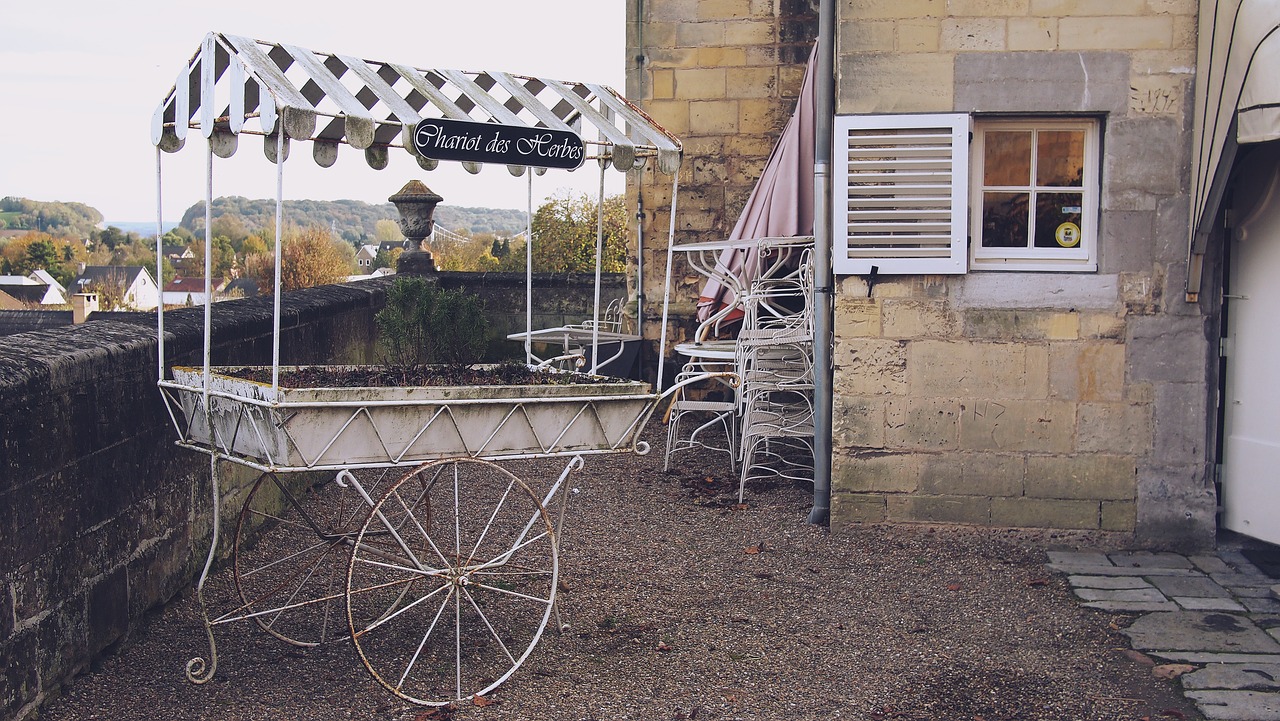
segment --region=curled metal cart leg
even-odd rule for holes
[[[354,486],[372,508],[354,540],[347,574],[346,597],[351,637],[363,663],[377,681],[399,697],[416,704],[441,705],[487,693],[503,682],[524,662],[540,638],[552,613],[558,582],[558,553],[556,529],[544,503],[554,496],[570,469],[582,466],[576,457],[543,501],[522,480],[494,463],[470,458],[430,462],[411,471],[374,500],[357,482]]]

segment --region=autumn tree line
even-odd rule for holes
[[[0,252],[0,275],[24,275],[43,268],[66,287],[84,265],[141,266],[155,272],[155,238],[100,225],[104,217],[95,209],[79,203],[52,203],[5,197],[0,202]],[[286,290],[336,282],[361,271],[354,259],[361,245],[403,241],[393,206],[347,201],[284,201],[281,286]],[[524,271],[526,255],[524,212],[498,209],[454,208],[438,206],[437,223],[462,239],[438,237],[431,249],[440,269],[458,271]],[[214,199],[211,215],[211,275],[216,278],[251,277],[269,292],[274,271],[275,201],[252,200],[233,196]],[[563,193],[549,199],[535,211],[531,224],[533,269],[538,272],[584,272],[594,270],[598,204],[593,196]],[[202,277],[204,273],[204,202],[189,207],[180,224],[161,237],[167,253],[190,249],[192,257],[176,261],[163,259],[161,284],[177,276]],[[604,272],[620,272],[626,267],[627,219],[621,195],[604,198]],[[394,267],[398,249],[375,257],[374,267]]]

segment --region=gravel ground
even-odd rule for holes
[[[1045,570],[1045,550],[1089,547],[1109,539],[1089,535],[946,527],[866,525],[836,534],[805,524],[812,488],[783,482],[749,488],[746,505],[736,504],[736,482],[719,455],[684,454],[666,474],[657,438],[651,455],[590,456],[578,476],[562,544],[562,609],[570,628],[561,635],[549,630],[522,667],[480,705],[435,709],[409,706],[388,694],[368,676],[348,641],[307,650],[288,647],[245,622],[218,628],[220,666],[212,683],[195,687],[182,678],[185,661],[205,652],[195,596],[187,592],[156,613],[121,647],[71,683],[40,712],[41,720],[126,719],[296,720],[569,719],[934,719],[976,721],[1043,719],[1059,721],[1201,719],[1176,686],[1121,652],[1128,645],[1116,631],[1126,618],[1079,608],[1063,579]],[[507,466],[535,486],[550,482],[564,464],[538,461]],[[231,573],[225,568],[207,586],[212,607],[231,603]]]

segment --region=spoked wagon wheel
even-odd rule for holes
[[[237,523],[234,551],[234,581],[242,603],[241,613],[252,618],[265,631],[290,644],[309,648],[329,641],[349,638],[342,614],[347,555],[367,506],[354,494],[331,481],[302,487],[287,484],[274,473],[262,473],[247,497]]]
[[[507,679],[525,660],[541,636],[552,611],[558,580],[558,548],[551,520],[540,499],[519,478],[491,462],[468,459],[453,459],[423,464],[399,480],[374,505],[352,548],[347,581],[348,618],[354,643],[365,666],[377,681],[401,698],[421,705],[441,705],[487,693]]]

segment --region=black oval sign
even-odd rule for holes
[[[563,169],[575,169],[583,163],[586,155],[583,142],[576,133],[558,130],[446,119],[423,119],[416,125],[413,137],[414,148],[422,156],[437,160],[450,160]]]

